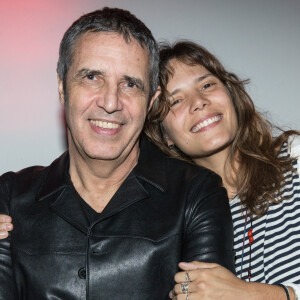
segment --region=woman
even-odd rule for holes
[[[244,88],[245,81],[241,81],[236,75],[227,72],[216,58],[205,49],[191,42],[180,42],[172,46],[164,46],[161,51],[161,95],[153,104],[145,129],[148,136],[167,154],[209,168],[220,175],[228,192],[233,219],[235,239],[234,246],[236,253],[236,271],[237,277],[219,265],[196,262],[179,264],[180,268],[186,272],[180,272],[174,277],[177,283],[169,296],[175,300],[219,299],[296,299],[296,295],[300,296],[300,259],[298,253],[300,248],[300,210],[300,181],[296,169],[300,170],[300,163],[296,160],[300,153],[300,140],[296,131],[287,131],[273,139],[270,124],[257,113],[251,100]],[[4,226],[11,224],[8,218],[3,224],[3,237],[7,234]],[[274,286],[280,282],[283,286]]]
[[[189,161],[212,170],[221,176],[229,197],[234,226],[234,248],[236,252],[236,277],[224,268],[215,264],[205,264],[197,262],[180,264],[181,269],[189,272],[180,272],[174,277],[177,283],[169,296],[173,299],[253,299],[295,299],[300,296],[300,184],[299,176],[300,163],[297,159],[300,154],[300,143],[299,132],[293,131],[282,132],[277,138],[272,136],[272,126],[255,110],[252,100],[243,87],[246,82],[241,80],[234,74],[227,72],[218,60],[205,49],[191,42],[178,42],[174,46],[164,45],[161,50],[160,76],[162,93],[155,101],[149,115],[145,130],[148,135],[167,155]]]

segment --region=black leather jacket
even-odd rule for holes
[[[210,171],[190,165],[175,159],[165,157],[155,146],[146,141],[142,147],[138,164],[94,223],[90,225],[85,218],[79,202],[75,201],[78,196],[73,186],[66,181],[64,174],[68,164],[68,153],[63,154],[48,167],[30,167],[18,173],[7,173],[0,178],[0,213],[10,214],[14,221],[14,229],[9,238],[0,242],[0,300],[24,299],[37,300],[45,299],[66,300],[86,299],[93,300],[115,300],[168,299],[168,293],[174,285],[173,276],[178,270],[178,262],[195,260],[219,263],[234,272],[234,261],[231,216],[225,190],[220,185],[220,178]]]

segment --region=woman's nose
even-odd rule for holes
[[[195,112],[199,110],[203,110],[205,106],[209,105],[210,102],[208,98],[207,100],[207,97],[203,95],[200,94],[202,93],[194,93],[194,94],[189,97],[191,97],[190,102],[190,111],[191,113]]]

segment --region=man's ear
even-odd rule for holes
[[[63,86],[63,82],[59,75],[60,74],[57,74],[58,84],[59,99],[61,104],[64,106],[65,104],[64,90]]]
[[[153,96],[149,102],[148,108],[147,112],[148,112],[150,111],[155,100],[157,99],[161,92],[161,89],[159,85],[156,91]]]

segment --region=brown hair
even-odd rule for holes
[[[292,165],[293,158],[289,157],[279,157],[278,152],[283,143],[287,142],[289,137],[294,134],[299,134],[299,132],[292,130],[283,132],[278,136],[275,139],[272,134],[273,126],[257,112],[251,99],[244,87],[248,80],[242,80],[236,75],[225,70],[225,69],[218,59],[204,48],[190,41],[181,41],[171,45],[166,44],[161,45],[160,56],[160,78],[161,94],[154,102],[147,119],[145,126],[145,132],[156,145],[165,153],[170,156],[192,162],[190,158],[179,150],[176,146],[169,148],[164,137],[164,131],[162,123],[170,109],[168,101],[169,95],[166,88],[168,82],[174,71],[170,65],[170,61],[174,59],[187,65],[200,65],[204,67],[221,81],[229,91],[237,115],[238,123],[238,129],[235,137],[230,147],[230,152],[227,163],[231,164],[233,171],[238,175],[234,181],[237,191],[242,203],[246,206],[253,215],[260,216],[267,212],[271,203],[278,203],[283,200],[281,195],[280,190],[284,181],[284,172],[289,170],[294,172]],[[238,160],[238,171],[235,165],[235,160]]]

